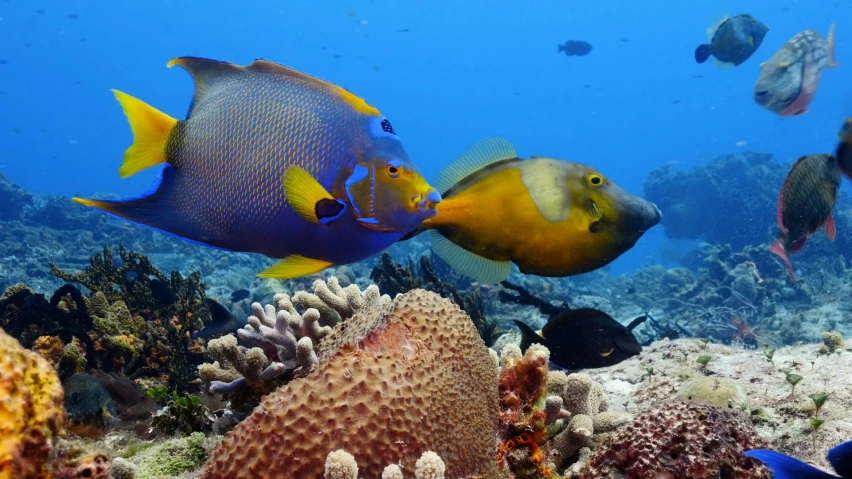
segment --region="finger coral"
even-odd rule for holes
[[[748,420],[735,411],[721,408],[708,404],[684,401],[663,404],[637,416],[631,425],[623,429],[607,444],[596,451],[579,477],[590,479],[617,477],[635,478],[654,477],[665,477],[673,479],[714,479],[721,478],[756,479],[770,479],[772,475],[768,469],[757,461],[741,454],[746,450],[765,447],[764,441],[759,438]]]
[[[213,452],[200,475],[205,479],[228,479],[288,477],[323,477],[328,453],[342,448],[352,455],[364,477],[381,477],[385,466],[396,463],[402,470],[415,470],[417,458],[430,449],[443,459],[446,477],[500,477],[495,462],[498,415],[497,376],[493,361],[470,318],[449,300],[421,289],[398,296],[392,303],[359,309],[351,318],[339,322],[318,344],[318,367],[305,377],[295,379],[264,398],[253,414],[226,435]]]
[[[239,339],[258,346],[250,349],[238,345],[237,339],[232,335],[208,342],[208,351],[216,362],[199,366],[199,374],[203,381],[210,384],[210,393],[238,394],[246,390],[255,394],[264,394],[270,392],[278,385],[275,380],[291,373],[296,377],[306,376],[318,365],[315,347],[321,339],[328,335],[333,325],[363,309],[370,310],[390,301],[389,297],[380,295],[378,288],[374,286],[369,287],[362,293],[356,284],[342,288],[336,278],[332,277],[326,281],[318,280],[313,283],[314,293],[298,292],[291,298],[285,294],[277,294],[273,299],[274,305],[263,307],[258,303],[251,304],[253,315],[248,318],[248,324],[237,332]]]
[[[49,476],[47,462],[54,438],[64,434],[65,413],[63,407],[63,392],[59,379],[50,364],[39,354],[25,349],[13,338],[0,329],[0,479],[23,479]]]

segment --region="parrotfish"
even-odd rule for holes
[[[731,17],[726,16],[712,25],[707,31],[709,43],[700,45],[696,48],[694,56],[697,63],[705,63],[712,55],[722,66],[727,65],[739,66],[754,54],[760,46],[769,28],[765,23],[758,21],[749,14],[742,14]]]
[[[640,353],[643,348],[631,331],[646,318],[639,317],[628,326],[623,325],[604,312],[589,308],[583,308],[568,311],[551,318],[541,331],[536,331],[521,321],[514,321],[522,333],[521,349],[525,351],[532,343],[538,343],[548,348],[551,352],[550,361],[561,368],[571,370],[606,367],[617,364]]]
[[[258,60],[245,67],[209,59],[182,57],[168,63],[186,68],[195,81],[195,93],[186,119],[179,121],[124,93],[113,91],[128,118],[135,138],[118,173],[123,178],[155,165],[164,165],[151,192],[140,197],[117,201],[74,198],[76,202],[206,245],[234,251],[253,252],[283,260],[261,273],[261,277],[292,278],[319,272],[328,267],[358,261],[379,252],[436,214],[441,195],[426,182],[406,153],[389,120],[361,98],[340,87],[273,62]]]
[[[808,111],[807,107],[813,99],[818,88],[821,76],[826,68],[839,66],[834,57],[835,45],[835,26],[831,25],[827,39],[823,39],[818,32],[811,30],[802,31],[786,43],[767,61],[761,64],[761,72],[754,88],[754,100],[762,106],[782,116],[802,115]]]
[[[573,162],[544,157],[518,158],[513,146],[507,140],[492,138],[477,143],[442,171],[435,184],[443,196],[440,212],[407,237],[429,229],[433,251],[461,273],[483,284],[496,284],[510,276],[511,262],[516,264],[522,273],[556,277],[585,273],[606,265],[631,248],[644,233],[660,221],[662,215],[654,204],[626,192],[593,168]]]
[[[840,140],[836,153],[837,162],[840,169],[848,178],[852,179],[852,118],[848,118],[844,123],[838,135]]]
[[[829,154],[818,154],[803,157],[797,160],[786,177],[780,193],[778,203],[777,220],[780,232],[779,239],[770,246],[770,251],[779,256],[784,262],[792,281],[797,281],[788,256],[801,250],[809,236],[813,235],[819,228],[824,228],[829,239],[833,241],[835,237],[835,225],[832,215],[841,181],[841,175],[835,157]]]
[[[761,461],[772,470],[775,479],[833,479],[852,478],[852,441],[848,441],[834,447],[828,451],[826,458],[838,476],[823,471],[811,465],[777,451],[758,449],[746,451],[743,454]]]

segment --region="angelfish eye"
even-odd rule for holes
[[[600,185],[602,182],[602,178],[597,175],[593,175],[589,177],[589,182],[593,185]]]
[[[402,170],[402,166],[396,161],[392,161],[388,163],[386,170],[388,174],[391,178],[397,178]]]

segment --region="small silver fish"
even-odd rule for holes
[[[811,30],[802,31],[786,43],[767,61],[761,64],[761,72],[754,88],[754,100],[762,106],[782,116],[802,115],[808,111],[807,107],[815,96],[822,73],[828,67],[838,67],[834,54],[835,46],[835,26],[831,25],[827,39],[823,39],[818,32]]]

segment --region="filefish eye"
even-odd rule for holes
[[[381,123],[381,127],[383,132],[395,135],[396,134],[389,120],[387,119],[383,119]]]
[[[590,176],[589,180],[592,185],[599,185],[602,183],[602,179],[600,176],[596,175],[591,175],[593,176]]]

